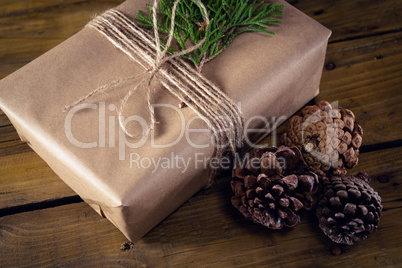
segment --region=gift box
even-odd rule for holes
[[[138,240],[188,199],[208,184],[211,159],[215,152],[210,132],[205,122],[196,117],[194,111],[188,108],[178,109],[177,104],[181,101],[165,90],[156,78],[152,83],[152,97],[157,123],[154,132],[144,135],[149,117],[146,99],[147,92],[139,90],[128,102],[124,114],[128,119],[126,129],[135,136],[129,138],[119,125],[117,113],[122,97],[137,83],[136,79],[120,83],[111,90],[101,92],[89,100],[66,111],[64,107],[73,103],[101,86],[117,80],[135,76],[144,72],[144,68],[124,54],[93,28],[86,27],[61,44],[7,77],[0,82],[0,107],[14,125],[23,141],[27,142],[72,189],[101,215],[107,218],[132,241]],[[318,94],[323,63],[330,31],[284,1],[277,2],[284,5],[282,24],[271,26],[275,36],[259,33],[245,33],[235,38],[232,44],[220,55],[204,67],[202,74],[214,83],[236,103],[241,110],[245,123],[246,145],[251,146],[259,139],[267,134]],[[137,10],[146,10],[146,0],[128,0],[115,9],[134,19]]]

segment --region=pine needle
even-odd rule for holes
[[[250,31],[255,31],[270,34],[275,34],[267,29],[270,23],[281,23],[276,17],[282,17],[283,5],[274,4],[270,4],[260,0],[202,0],[207,10],[211,23],[207,26],[205,22],[203,13],[197,3],[190,0],[183,0],[179,2],[176,12],[174,36],[180,49],[184,50],[191,40],[191,45],[198,43],[206,36],[205,43],[196,50],[181,57],[192,61],[199,71],[204,64],[217,56],[225,50],[237,35]],[[172,15],[171,12],[175,0],[160,0],[160,6],[158,10],[158,23],[157,28],[162,32],[169,34],[170,23]],[[137,16],[138,24],[147,27],[154,27],[152,19],[152,5],[148,5],[149,12],[146,16],[139,10]],[[171,53],[175,53],[174,49],[171,47],[167,50]],[[162,47],[166,44],[161,40]]]

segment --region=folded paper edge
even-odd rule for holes
[[[131,240],[137,240],[139,235],[135,235],[135,239],[125,230],[125,227],[119,226],[114,220],[109,217],[107,212],[104,212],[109,210],[120,211],[119,213],[124,210],[129,208],[125,206],[119,200],[115,200],[109,204],[104,203],[93,200],[88,199],[84,196],[81,196],[84,200],[86,202],[100,214],[101,216],[106,217],[114,224]],[[0,104],[1,108],[8,117],[17,130],[18,134],[22,141],[26,142],[45,160],[60,177],[67,177],[60,174],[53,166],[54,159],[53,161],[46,156],[49,154],[55,154],[53,153],[49,153],[49,149],[46,148],[48,152],[43,152],[39,149],[32,146],[29,138],[31,136],[35,136],[32,132],[30,134],[28,130],[26,134],[22,129],[26,129],[21,126],[18,122],[19,120],[13,117],[13,113],[11,111],[7,111],[6,107],[2,106],[1,101]],[[269,135],[267,132],[260,140]],[[311,99],[318,95],[318,90],[315,95],[310,98]],[[155,226],[152,226],[148,229],[150,230]],[[331,33],[328,29],[329,32],[328,39]],[[325,45],[324,52],[326,49],[326,43]],[[172,212],[170,212],[165,216],[167,216]],[[68,184],[66,180],[62,180],[64,181]],[[74,189],[70,184],[69,186]],[[324,56],[323,61],[324,63]]]

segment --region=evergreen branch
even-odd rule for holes
[[[277,17],[282,17],[283,5],[274,4],[270,4],[260,0],[201,0],[206,7],[210,20],[209,25],[206,25],[204,15],[197,3],[190,0],[181,0],[176,8],[175,25],[173,35],[182,50],[186,49],[187,45],[193,45],[199,43],[205,36],[205,43],[200,47],[189,54],[181,56],[192,61],[199,71],[204,64],[217,56],[225,50],[237,35],[246,32],[252,31],[270,34],[275,34],[267,29],[271,23],[281,23]],[[158,18],[157,27],[159,31],[169,34],[173,5],[175,0],[160,0],[160,6],[158,10]],[[147,5],[149,11],[146,17],[141,11],[138,11],[137,16],[138,25],[146,27],[154,27],[152,17],[152,5]],[[167,51],[174,54],[175,50],[170,46]],[[161,41],[162,48],[166,46],[162,39]]]

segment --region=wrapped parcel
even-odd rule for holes
[[[128,131],[137,135],[129,138],[119,125],[117,111],[123,97],[138,81],[133,79],[120,83],[112,89],[99,94],[65,112],[64,107],[73,103],[101,86],[117,80],[142,74],[145,69],[120,51],[101,34],[92,28],[86,27],[80,32],[19,70],[0,81],[0,107],[13,123],[23,141],[27,142],[69,186],[100,214],[108,219],[132,241],[138,240],[198,191],[207,185],[210,161],[215,152],[212,135],[205,123],[189,108],[177,109],[179,100],[168,92],[155,78],[152,83],[152,98],[157,124],[154,132],[143,135],[146,131],[149,117],[146,100],[147,91],[137,91],[128,102],[123,114]],[[204,67],[202,74],[214,83],[238,105],[244,117],[245,143],[249,146],[272,130],[318,94],[321,75],[330,31],[284,1],[277,2],[285,5],[281,24],[273,26],[274,36],[261,33],[246,33],[239,35],[225,51]],[[128,0],[116,8],[130,18],[134,18],[137,10],[145,10],[147,0]]]

